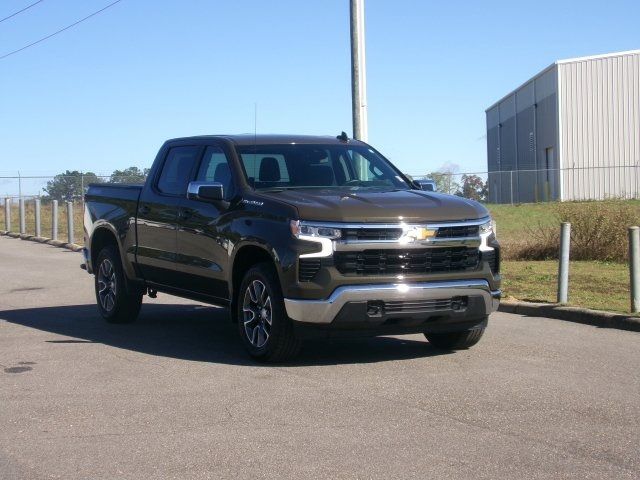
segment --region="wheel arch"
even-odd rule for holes
[[[132,287],[132,284],[137,284],[139,280],[136,275],[133,266],[127,257],[117,232],[111,224],[106,222],[96,225],[90,238],[89,251],[91,264],[94,271],[97,266],[96,264],[98,256],[101,250],[107,246],[112,245],[117,249],[121,262],[125,276],[125,280],[128,289]]]
[[[120,245],[118,241],[117,236],[113,230],[106,225],[97,226],[91,237],[90,246],[91,264],[96,267],[98,255],[102,249],[109,245],[113,245],[117,248],[121,258],[122,256]]]
[[[231,262],[232,267],[229,282],[231,302],[231,317],[233,321],[237,321],[236,312],[238,293],[239,288],[245,273],[253,266],[260,263],[270,263],[274,268],[280,282],[280,269],[275,252],[262,244],[251,242],[247,242],[237,247],[234,252]]]

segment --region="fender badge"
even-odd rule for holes
[[[248,200],[244,199],[240,202],[241,204],[258,206],[263,206],[264,202],[252,200]]]

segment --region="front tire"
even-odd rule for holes
[[[458,350],[467,349],[477,344],[483,335],[485,330],[484,326],[483,326],[459,332],[424,334],[430,344],[437,348],[445,350]]]
[[[301,342],[295,335],[292,322],[286,314],[283,297],[277,275],[272,265],[265,263],[261,263],[247,271],[241,283],[236,304],[239,334],[245,347],[250,355],[257,360],[268,362],[280,362],[288,360],[294,357],[299,353]]]
[[[135,321],[141,308],[142,292],[128,293],[126,287],[124,273],[118,251],[115,246],[107,246],[100,251],[97,260],[97,267],[95,271],[95,291],[98,309],[102,317],[110,323],[129,323]]]

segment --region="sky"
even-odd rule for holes
[[[241,133],[256,132],[337,135],[344,130],[351,136],[349,0],[296,1],[291,0],[181,1],[123,0],[102,13],[42,43],[0,60],[0,175],[52,175],[67,169],[105,173],[130,166],[149,167],[163,140],[182,136]],[[486,171],[485,109],[555,60],[640,48],[640,1],[443,1],[365,0],[366,53],[369,115],[369,142],[408,174],[424,174],[448,164],[464,172]],[[0,24],[0,57],[72,23],[109,4],[112,0],[46,0]],[[25,7],[35,0],[3,0],[0,4],[0,19]]]

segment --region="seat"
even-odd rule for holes
[[[332,167],[328,165],[306,164],[301,163],[296,165],[296,167],[293,173],[297,185],[315,187],[334,186],[334,175]]]
[[[281,180],[280,173],[280,167],[278,162],[276,158],[272,157],[263,157],[261,163],[260,162],[259,176],[258,180],[261,185],[261,187],[266,188],[274,186]]]
[[[311,165],[309,171],[311,175],[311,179],[312,181],[311,185],[316,186],[334,186],[334,173],[332,167],[328,165]]]

